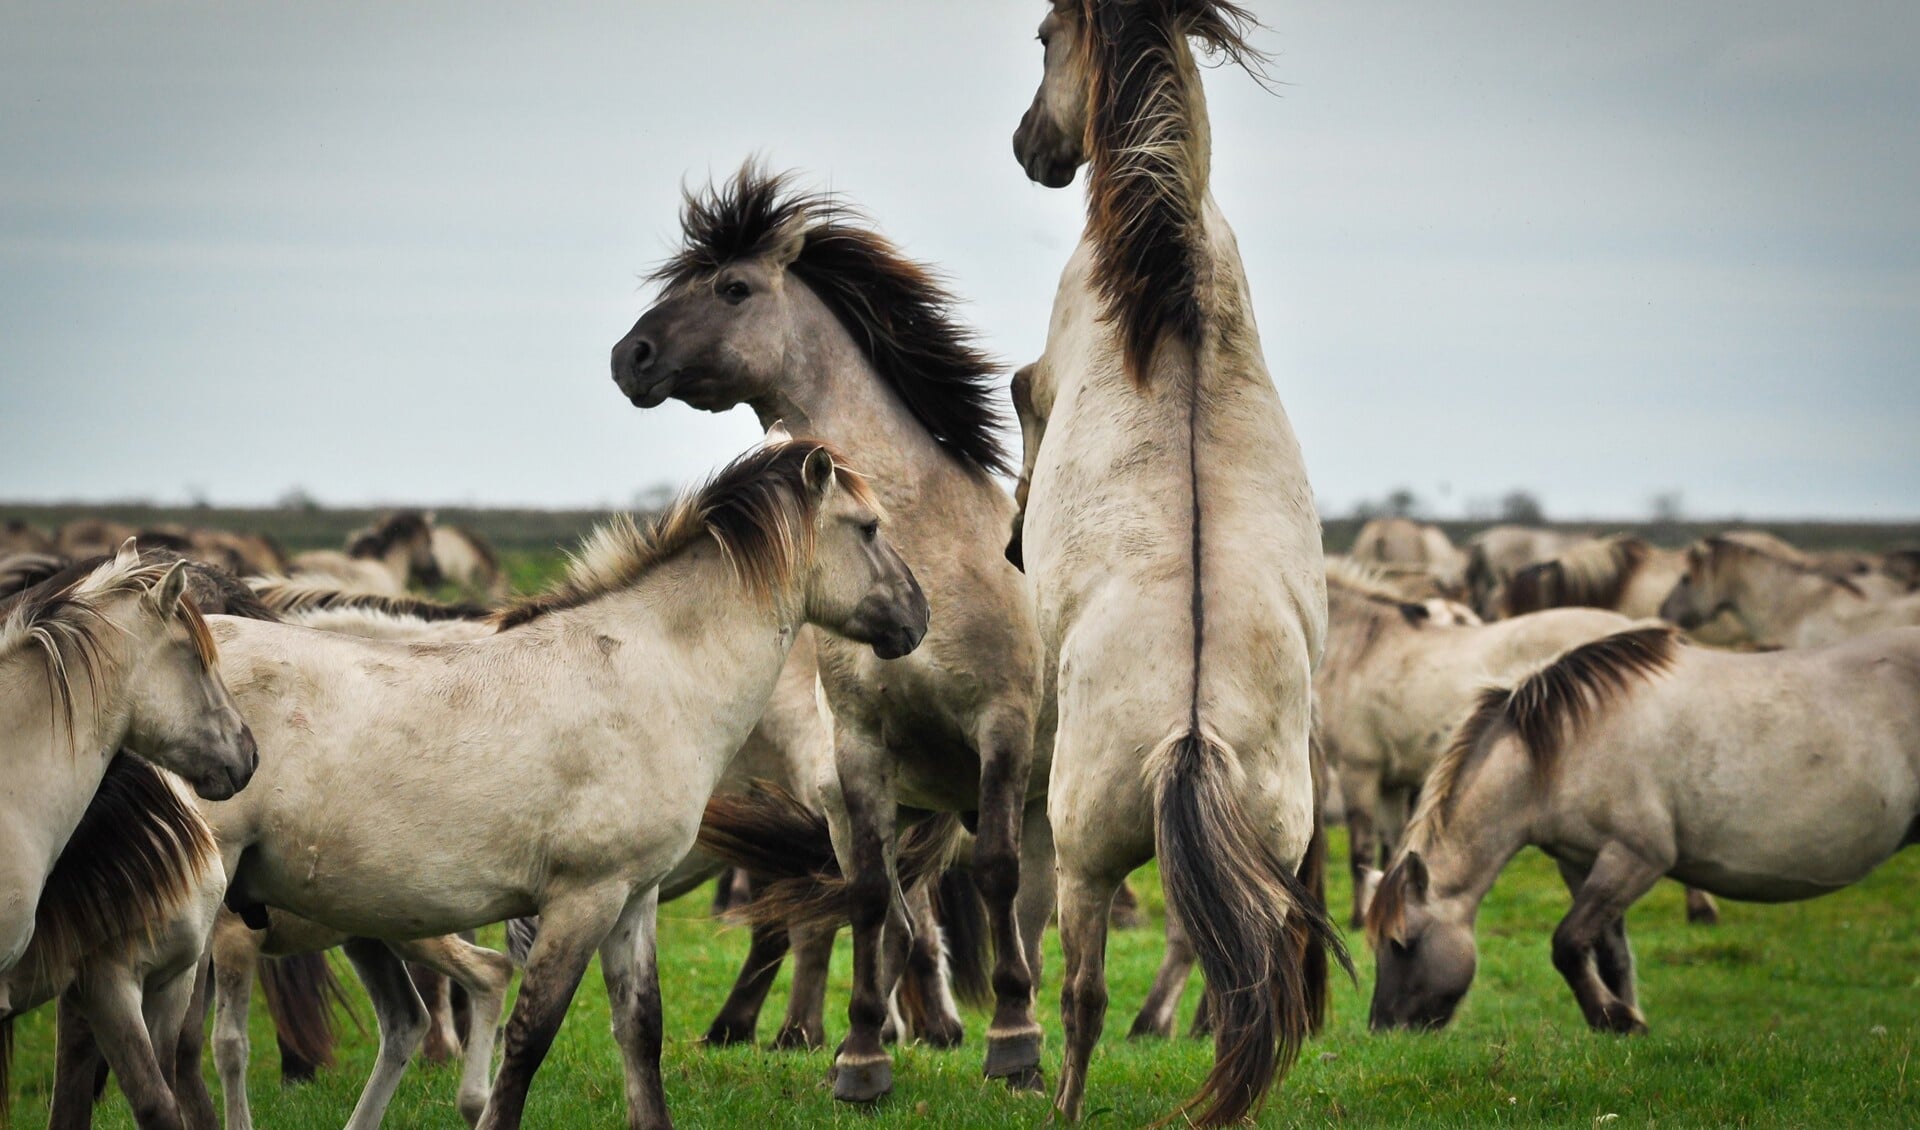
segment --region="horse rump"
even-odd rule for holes
[[[1324,834],[1317,854],[1311,845],[1298,870],[1282,863],[1237,797],[1231,771],[1234,753],[1212,736],[1190,732],[1172,739],[1160,763],[1156,784],[1156,844],[1167,902],[1186,928],[1205,975],[1213,1022],[1215,1065],[1199,1091],[1170,1118],[1187,1115],[1195,1125],[1216,1126],[1235,1124],[1260,1108],[1273,1082],[1291,1066],[1307,1036],[1318,1028],[1325,1009],[1329,953],[1351,972],[1351,962],[1315,888],[1324,888]]]

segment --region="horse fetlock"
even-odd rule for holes
[[[775,1050],[790,1051],[811,1051],[824,1047],[826,1042],[824,1030],[805,1024],[784,1025],[777,1033],[772,1045]]]
[[[1597,1030],[1623,1035],[1646,1035],[1649,1029],[1644,1017],[1637,1008],[1620,1001],[1612,1001],[1603,1005],[1592,1026]]]
[[[1013,1080],[1038,1072],[1044,1034],[1038,1025],[1030,1022],[1022,1028],[1003,1029],[997,1026],[989,1029],[987,1040],[987,1051],[983,1072],[986,1077]]]

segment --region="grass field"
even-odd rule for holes
[[[1375,1037],[1364,1030],[1371,961],[1354,935],[1361,986],[1337,986],[1331,1031],[1313,1044],[1260,1119],[1260,1125],[1425,1126],[1909,1126],[1920,1124],[1920,1078],[1909,1080],[1920,983],[1919,856],[1898,858],[1863,885],[1816,902],[1776,907],[1724,904],[1722,926],[1687,926],[1677,885],[1665,884],[1630,916],[1652,1036],[1632,1040],[1592,1035],[1548,960],[1548,933],[1568,902],[1553,868],[1531,851],[1510,867],[1482,912],[1480,978],[1452,1028],[1440,1034]],[[705,1050],[696,1041],[730,984],[747,939],[707,918],[704,894],[663,908],[661,968],[667,1008],[666,1078],[671,1108],[682,1127],[940,1126],[1029,1127],[1045,1123],[1048,1106],[1038,1097],[1012,1095],[978,1077],[986,1014],[969,1009],[968,1046],[957,1051],[899,1050],[895,1092],[872,1113],[836,1105],[823,1082],[829,1054]],[[1160,956],[1158,933],[1146,928],[1111,937],[1112,1006],[1088,1095],[1091,1126],[1139,1126],[1169,1112],[1196,1085],[1210,1062],[1209,1046],[1193,1041],[1129,1043],[1123,1037]],[[527,1126],[600,1127],[621,1124],[624,1114],[619,1064],[598,973],[591,973],[532,1092]],[[256,997],[251,1084],[256,1122],[267,1130],[317,1130],[343,1124],[371,1061],[373,1038],[349,1030],[341,1066],[311,1085],[282,1091],[271,1032]],[[51,1067],[52,1018],[44,1011],[20,1023],[15,1125],[43,1127]],[[410,1072],[386,1120],[389,1127],[457,1127],[454,1069],[418,1067]],[[1058,951],[1051,933],[1040,1013],[1048,1032],[1046,1067],[1051,1084],[1059,1062]],[[843,1034],[847,963],[843,942],[828,1012],[830,1033]],[[124,1103],[112,1094],[96,1124],[131,1127]],[[1159,915],[1157,881],[1150,868],[1135,879],[1147,908]],[[786,984],[782,979],[761,1032],[770,1038]],[[1333,875],[1333,905],[1346,905],[1343,865]]]

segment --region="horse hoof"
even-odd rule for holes
[[[934,1049],[949,1050],[963,1046],[965,1034],[963,1026],[939,1026],[919,1035],[920,1042]]]
[[[1045,1089],[1044,1078],[1041,1068],[1037,1066],[1001,1077],[1008,1090],[1017,1093],[1043,1093]]]
[[[1689,907],[1687,913],[1687,919],[1690,924],[1704,926],[1717,926],[1720,922],[1720,916],[1717,908],[1709,905],[1700,907]]]
[[[1172,1034],[1170,1022],[1143,1014],[1137,1017],[1128,1034],[1128,1040],[1155,1039],[1169,1038]]]
[[[824,1047],[824,1034],[817,1034],[801,1027],[783,1027],[777,1034],[771,1046],[774,1050],[785,1051],[813,1051]]]
[[[837,1062],[832,1073],[833,1096],[839,1101],[853,1103],[871,1103],[890,1092],[892,1086],[890,1058],[883,1056],[851,1062]]]
[[[705,1045],[713,1047],[726,1047],[752,1042],[753,1036],[751,1030],[743,1031],[731,1024],[717,1019],[702,1039]]]
[[[1037,1074],[1039,1068],[1042,1034],[1036,1024],[1031,1030],[1009,1035],[996,1035],[989,1033],[984,1075],[988,1078],[1006,1079],[1032,1072]]]

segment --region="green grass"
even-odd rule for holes
[[[1508,870],[1482,912],[1480,977],[1454,1025],[1442,1034],[1375,1037],[1364,1031],[1371,962],[1354,936],[1361,987],[1337,986],[1331,1031],[1311,1045],[1259,1120],[1261,1125],[1579,1126],[1908,1126],[1920,1124],[1920,1079],[1909,1081],[1920,979],[1920,913],[1910,892],[1920,878],[1920,857],[1899,858],[1860,886],[1816,902],[1776,907],[1724,904],[1721,927],[1687,926],[1678,887],[1665,883],[1630,916],[1652,1036],[1630,1040],[1590,1034],[1548,959],[1548,934],[1568,901],[1546,859],[1529,852]],[[986,1015],[969,1010],[968,1045],[959,1051],[899,1050],[894,1093],[872,1114],[835,1105],[823,1082],[829,1055],[705,1050],[695,1042],[730,984],[747,939],[707,919],[703,894],[663,908],[661,965],[667,1016],[666,1080],[671,1107],[682,1127],[940,1126],[1031,1127],[1046,1121],[1044,1100],[1010,1094],[978,1077]],[[1209,1047],[1189,1040],[1130,1044],[1123,1037],[1160,956],[1159,933],[1151,928],[1111,936],[1112,1005],[1089,1091],[1090,1124],[1137,1127],[1169,1112],[1202,1078],[1210,1059]],[[591,973],[532,1091],[528,1126],[610,1127],[623,1119],[622,1085],[598,972]],[[374,1041],[349,1029],[340,1067],[308,1087],[280,1090],[273,1040],[256,995],[251,1083],[256,1121],[271,1130],[336,1127],[345,1121],[370,1062]],[[16,1079],[17,1126],[43,1127],[51,1069],[51,1017],[44,1011],[21,1021]],[[453,1069],[415,1067],[388,1114],[389,1127],[458,1127]],[[1046,1066],[1051,1084],[1059,1065],[1058,950],[1051,932],[1040,1013],[1048,1034]],[[848,971],[843,944],[829,1001],[829,1032],[842,1035]],[[1150,868],[1135,880],[1147,908],[1159,915],[1157,882]],[[96,1124],[130,1127],[124,1103],[114,1094]],[[783,978],[761,1029],[770,1037],[785,993]],[[1348,898],[1343,867],[1332,876],[1336,908]]]

